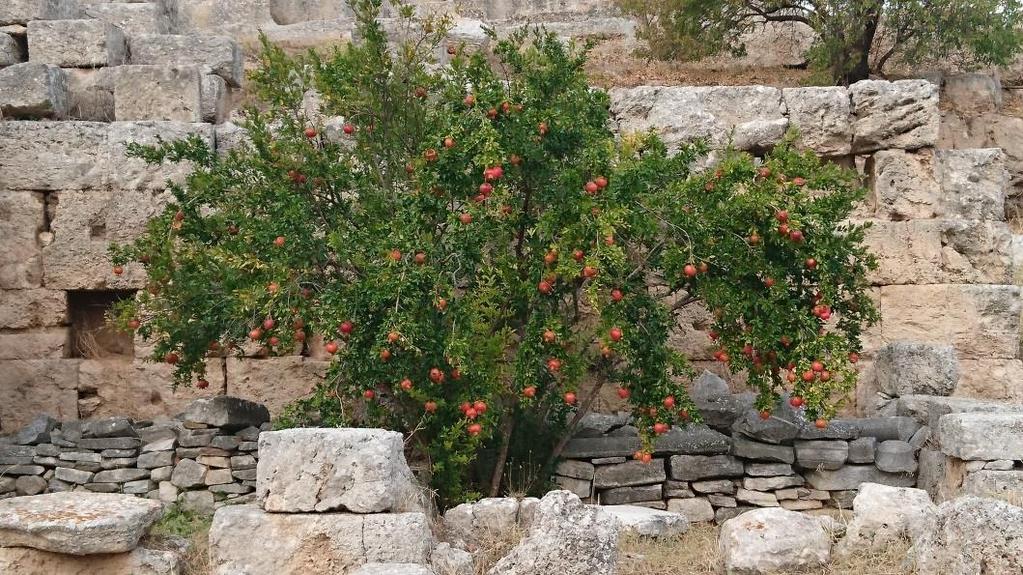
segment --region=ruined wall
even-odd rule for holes
[[[220,149],[237,142],[238,130],[229,120],[233,102],[240,97],[246,60],[258,29],[291,48],[346,42],[353,27],[341,0],[162,0],[151,3],[7,0],[0,6],[0,235],[5,241],[0,266],[0,432],[13,431],[40,412],[65,420],[120,415],[148,418],[177,413],[193,398],[222,392],[261,401],[275,414],[290,399],[308,393],[326,364],[314,353],[226,360],[209,390],[170,389],[170,366],[145,362],[146,345],[102,326],[102,315],[115,300],[147,287],[140,269],[129,265],[122,275],[114,275],[105,254],[110,241],[129,241],[168,200],[166,181],[180,178],[187,167],[149,167],[123,156],[126,143],[196,134]],[[961,109],[976,89],[959,89],[951,77],[944,81],[951,105],[943,112],[937,85],[926,81],[864,82],[850,88],[692,87],[643,87],[613,90],[613,111],[621,130],[658,129],[672,145],[703,135],[756,152],[774,145],[789,127],[800,127],[804,146],[861,170],[871,186],[872,196],[856,216],[874,222],[869,241],[882,262],[873,282],[883,321],[869,333],[863,381],[857,394],[860,411],[873,411],[914,390],[885,388],[872,374],[873,349],[905,339],[944,346],[957,358],[957,377],[945,394],[1023,401],[1023,365],[1019,353],[1021,303],[1016,283],[1023,242],[1006,223],[1005,194],[1023,173],[1016,146],[1008,155],[996,147],[1011,144],[1009,138],[958,139],[950,145],[945,126],[968,117]],[[601,0],[507,2],[480,0],[465,3],[452,38],[482,44],[481,17],[504,31],[528,18],[570,35],[630,35],[632,28]],[[682,316],[675,344],[696,359],[697,365],[723,374],[701,329],[709,322],[704,312],[690,309]],[[1004,110],[980,103],[975,132],[994,133]],[[424,9],[450,9],[455,2],[419,1]],[[601,407],[614,410],[616,398],[608,398]]]

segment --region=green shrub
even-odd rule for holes
[[[521,30],[485,54],[450,45],[451,64],[433,67],[431,56],[444,37],[444,20],[417,21],[404,9],[406,38],[391,49],[376,18],[377,0],[355,2],[361,41],[329,55],[291,58],[265,43],[261,67],[250,79],[266,108],[247,110],[245,123],[252,144],[218,157],[196,139],[131,151],[153,162],[189,160],[196,166],[185,185],[172,187],[176,201],[133,244],[112,249],[114,264],[143,263],[151,286],[117,309],[116,321],[155,341],[154,359],[175,364],[179,383],[205,382],[207,363],[247,345],[263,346],[268,354],[286,354],[322,335],[333,358],[326,378],[311,397],[296,402],[282,418],[282,425],[378,425],[404,432],[415,458],[429,461],[429,478],[445,505],[484,493],[540,488],[568,433],[603,386],[614,386],[631,401],[646,443],[638,458],[648,458],[651,438],[671,425],[700,419],[684,389],[691,372],[685,357],[667,345],[678,309],[701,302],[713,311],[719,358],[735,371],[749,370],[760,408],[770,412],[787,386],[805,402],[809,417],[827,419],[856,380],[852,367],[862,323],[875,317],[864,274],[873,261],[861,245],[863,229],[843,222],[862,193],[854,174],[782,144],[759,165],[748,154],[728,153],[712,172],[692,172],[692,165],[706,150],[698,144],[671,154],[653,134],[628,135],[618,141],[609,128],[608,96],[589,87],[582,70],[586,52],[540,30]],[[303,95],[313,88],[321,95],[323,117],[344,117],[340,130],[329,138],[322,117],[304,112]]]

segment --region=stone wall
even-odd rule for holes
[[[124,157],[125,144],[195,134],[220,150],[238,141],[239,129],[227,120],[242,85],[245,56],[258,29],[291,48],[348,41],[353,23],[341,0],[164,0],[149,2],[100,2],[9,0],[0,5],[0,236],[7,240],[0,258],[0,398],[0,434],[15,431],[40,411],[60,420],[126,415],[143,420],[178,413],[194,398],[223,393],[263,402],[275,414],[290,400],[309,392],[327,363],[309,348],[281,357],[266,357],[255,348],[241,358],[223,358],[210,389],[172,388],[169,366],[147,362],[148,346],[102,326],[103,313],[113,302],[147,286],[141,270],[130,264],[122,275],[114,275],[105,254],[110,242],[132,240],[169,199],[166,182],[181,179],[187,167],[151,167]],[[881,260],[873,291],[883,320],[868,333],[863,375],[855,403],[861,413],[873,413],[895,398],[873,375],[873,352],[885,344],[904,340],[950,346],[961,366],[949,395],[1023,401],[1023,365],[1019,353],[1021,304],[1017,284],[1023,243],[1006,222],[1006,193],[1020,178],[1019,149],[1002,114],[1000,86],[979,92],[969,80],[943,79],[948,104],[943,111],[937,85],[925,81],[863,82],[850,88],[694,87],[643,87],[613,90],[613,112],[622,131],[655,128],[673,145],[702,136],[758,153],[776,143],[790,126],[802,129],[802,145],[862,171],[872,195],[856,216],[873,223],[868,240]],[[480,27],[484,20],[502,31],[531,18],[568,35],[631,35],[631,23],[615,16],[604,0],[560,1],[463,1],[452,39],[485,43]],[[673,342],[700,366],[724,375],[702,330],[709,320],[705,310],[686,309]],[[993,136],[954,139],[946,126],[973,113],[970,131]],[[454,2],[425,0],[415,3],[424,9],[449,9]],[[606,412],[622,407],[612,395],[598,404]],[[1013,147],[1008,154],[990,146]],[[741,375],[728,381],[741,386]]]

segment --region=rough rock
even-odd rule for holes
[[[820,441],[796,441],[794,446],[796,461],[799,466],[805,469],[818,469],[835,470],[841,467],[848,459],[849,451],[849,443],[841,440],[822,440]]]
[[[30,62],[17,64],[0,69],[0,112],[5,118],[22,119],[40,119],[45,118],[62,119],[67,118],[69,103],[67,76],[58,66]]]
[[[733,435],[733,441],[732,450],[733,455],[747,459],[762,461],[786,463],[790,464],[795,461],[794,449],[790,446],[777,445],[762,443],[747,439],[740,435]]]
[[[711,429],[705,425],[697,424],[684,427],[674,427],[667,433],[659,437],[655,442],[654,448],[655,454],[671,452],[675,454],[722,454],[728,452],[730,444],[728,437]],[[568,459],[584,459],[627,456],[631,457],[642,446],[638,436],[626,436],[620,437],[606,436],[604,437],[577,437],[568,441],[562,453],[562,457]]]
[[[17,546],[73,555],[126,552],[134,549],[151,524],[160,516],[162,507],[159,502],[124,495],[77,492],[54,493],[9,499],[0,501],[0,547]]]
[[[81,14],[79,3],[75,0],[5,0],[0,6],[0,26],[15,24],[23,25],[35,20],[54,20],[74,18]]]
[[[766,420],[761,417],[759,410],[751,409],[744,412],[741,417],[736,420],[732,427],[733,432],[741,433],[747,437],[758,441],[776,444],[789,442],[800,434],[800,418],[798,413],[789,405],[787,397],[783,397],[778,409]]]
[[[710,495],[706,498],[700,497],[668,499],[668,511],[679,513],[691,522],[710,522],[715,520],[714,509],[712,505],[712,497],[721,497],[723,496]],[[728,498],[726,506],[735,506],[735,499]]]
[[[426,515],[419,513],[361,515],[344,513],[268,513],[254,505],[231,505],[216,510],[210,532],[211,573],[215,575],[295,575],[311,573],[344,573],[365,562],[428,564],[433,541]],[[252,553],[253,542],[259,541],[260,553]]]
[[[194,67],[172,67],[140,65],[123,66],[114,80],[114,118],[119,121],[146,120],[157,120],[191,122],[201,122],[201,86],[199,70]]]
[[[843,87],[807,87],[805,88],[786,88],[782,90],[784,100],[790,122],[799,132],[798,144],[821,155],[832,156],[842,156],[850,154],[852,138],[849,90]]]
[[[915,473],[917,469],[917,463],[915,455],[916,450],[910,443],[896,440],[888,440],[879,444],[876,451],[875,464],[882,471],[894,473]]]
[[[226,396],[217,396],[210,398],[204,398],[192,402],[180,417],[183,421],[187,421],[225,429],[240,429],[250,426],[257,427],[270,420],[269,412],[265,406],[256,402],[236,397]]]
[[[727,575],[755,575],[818,568],[829,563],[831,555],[831,537],[822,520],[796,512],[778,508],[767,508],[747,512],[724,522],[720,531],[718,545]]]
[[[261,433],[259,440],[259,458],[257,466],[257,494],[267,511],[289,512],[345,510],[357,513],[412,510],[420,509],[418,489],[404,456],[401,433],[375,429],[291,429]]]
[[[438,575],[474,575],[474,561],[471,554],[463,550],[452,547],[449,543],[443,542],[437,545],[432,552],[431,557],[431,564]]]
[[[804,476],[808,485],[817,489],[829,491],[855,490],[863,483],[877,483],[899,487],[912,487],[915,483],[914,475],[899,473],[887,473],[878,469],[872,465],[847,465],[835,471],[822,470],[813,470],[805,472]]]
[[[780,506],[776,494],[749,490],[744,488],[739,488],[736,492],[735,497],[737,501],[760,507],[775,507]]]
[[[693,481],[705,479],[724,477],[738,477],[743,475],[743,462],[737,458],[726,455],[709,456],[689,455],[679,455],[670,457],[670,474],[673,479],[683,481]]]
[[[200,104],[202,121],[217,124],[222,123],[227,117],[230,111],[230,92],[224,79],[214,74],[204,74],[201,78],[200,90],[201,100]]]
[[[853,420],[858,428],[860,436],[874,438],[878,441],[893,440],[907,441],[916,433],[920,426],[912,417],[872,417]]]
[[[719,376],[705,369],[702,374],[694,380],[690,394],[706,424],[713,429],[722,430],[730,430],[735,421],[747,410],[752,408],[755,397],[751,393],[741,394],[732,394],[727,383]],[[702,332],[697,332],[693,335],[699,338],[701,344],[707,340],[706,335]]]
[[[968,473],[963,481],[962,488],[963,493],[986,497],[1009,498],[1023,496],[1023,470],[985,470]]]
[[[745,475],[756,477],[768,477],[788,475],[794,475],[795,472],[790,464],[780,463],[745,463]]]
[[[939,505],[933,526],[919,537],[912,551],[917,564],[917,572],[921,575],[974,575],[983,573],[1000,574],[1018,573],[1023,572],[1023,555],[1020,551],[1020,543],[1023,539],[1023,508],[999,501],[974,497],[963,497]]]
[[[650,485],[632,486],[613,488],[600,491],[599,496],[599,502],[603,505],[616,505],[632,503],[659,502],[663,497],[663,487],[660,483],[655,485]]]
[[[0,572],[9,573],[59,575],[178,575],[181,571],[180,559],[178,554],[172,551],[149,549],[140,546],[127,553],[106,554],[85,556],[78,556],[56,553],[21,547],[0,548]]]
[[[1003,459],[1023,460],[1023,413],[953,413],[940,418],[938,425],[938,439],[942,453],[964,460],[985,460],[989,461]]]
[[[937,508],[932,502],[927,492],[921,489],[892,487],[873,483],[863,483],[853,501],[854,514],[846,529],[846,534],[836,549],[836,553],[849,554],[866,551],[880,550],[904,538],[914,541],[929,528],[935,519]]]
[[[575,460],[565,460],[558,463],[555,470],[556,474],[568,477],[586,480],[592,480],[594,475],[594,465],[588,462]]]
[[[636,485],[642,485],[662,482],[666,479],[664,459],[655,459],[648,464],[638,461],[631,461],[615,465],[606,465],[597,467],[594,474],[593,485],[598,489]]]
[[[120,29],[101,20],[90,19],[80,20],[42,20],[30,22],[28,26],[28,44],[30,61],[70,68],[82,67],[119,66],[125,62],[127,51],[125,36]]]
[[[203,71],[217,75],[227,81],[230,86],[239,87],[244,79],[243,59],[240,49],[235,41],[226,36],[200,35],[145,34],[131,37],[131,64],[142,65],[153,65],[200,66]]]
[[[47,488],[48,482],[41,477],[32,475],[18,476],[15,482],[15,486],[16,490],[19,495],[36,495],[43,492]]]
[[[851,463],[873,463],[875,459],[876,448],[877,444],[877,439],[873,437],[862,437],[849,442],[848,461]]]
[[[689,524],[687,516],[674,510],[665,511],[630,505],[608,505],[599,508],[614,517],[618,522],[620,534],[631,533],[646,537],[659,538],[669,538],[683,534],[688,530]]]
[[[911,218],[931,218],[940,214],[941,208],[939,204],[940,188],[935,176],[933,162],[933,154],[917,153],[909,153],[903,150],[884,150],[874,154],[869,165],[869,170],[875,202],[875,212],[878,216],[893,220],[905,220]]]
[[[49,434],[57,425],[58,421],[47,415],[43,414],[35,417],[26,425],[21,428],[11,438],[13,444],[20,445],[34,445],[49,440]]]
[[[804,479],[798,475],[786,475],[774,477],[748,477],[743,479],[743,487],[748,490],[759,491],[771,491],[788,487],[800,486],[804,484]]]
[[[1005,219],[1004,201],[1009,182],[1008,173],[1005,166],[1005,154],[1000,148],[988,148],[984,149],[948,150],[937,151],[935,158],[935,173],[941,188],[941,206],[944,214],[972,220],[989,220],[1000,221]]]
[[[855,120],[853,127],[853,152],[864,152],[889,148],[895,148],[908,150],[934,146],[938,138],[940,115],[938,108],[939,91],[938,86],[926,80],[902,80],[894,82],[871,80],[863,80],[849,87]]]
[[[172,26],[167,3],[152,3],[101,2],[97,3],[87,3],[84,7],[87,16],[105,21],[120,28],[130,37],[143,34],[168,34]],[[175,3],[169,4],[172,8]]]
[[[426,566],[413,563],[378,563],[366,563],[353,571],[351,575],[438,575],[436,571]]]
[[[616,569],[618,534],[617,521],[598,507],[584,505],[578,497],[565,491],[553,491],[544,496],[537,506],[532,525],[527,536],[488,571],[488,575],[548,575],[555,572],[561,575],[613,575]]]
[[[959,379],[959,363],[954,348],[949,345],[938,345],[907,342],[893,342],[878,350],[874,363],[874,372],[881,391],[893,397],[912,394],[919,394],[943,396],[951,395]]]

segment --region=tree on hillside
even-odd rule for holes
[[[1008,64],[1019,51],[1021,43],[1021,4],[1018,0],[615,0],[623,12],[636,18],[639,23],[638,36],[647,42],[646,53],[653,58],[693,60],[722,53],[745,54],[744,36],[770,23],[798,23],[808,26],[816,35],[806,56],[808,65],[826,74],[834,83],[849,84],[883,72],[893,59],[909,64],[948,61],[963,67]]]
[[[810,420],[824,426],[853,384],[862,326],[877,315],[867,294],[866,272],[875,263],[862,244],[864,228],[847,220],[862,192],[855,174],[783,144],[761,162],[745,154],[727,153],[710,172],[691,168],[706,149],[696,144],[672,155],[653,133],[618,137],[610,131],[608,94],[590,88],[583,72],[586,52],[540,30],[521,30],[483,54],[445,43],[445,20],[418,21],[403,7],[402,40],[393,44],[377,19],[379,0],[355,1],[360,41],[326,56],[290,57],[266,43],[250,85],[263,104],[244,113],[249,143],[221,156],[196,139],[131,150],[151,162],[190,161],[195,168],[184,184],[171,187],[175,200],[134,243],[112,248],[114,271],[144,265],[150,285],[116,309],[116,322],[155,342],[154,359],[175,365],[178,383],[208,385],[207,364],[232,353],[290,354],[313,347],[333,357],[326,377],[310,397],[297,400],[277,425],[380,426],[405,432],[412,457],[427,463],[428,478],[445,504],[509,488],[508,469],[529,468],[531,479],[549,478],[551,462],[602,387],[630,401],[645,444],[635,457],[649,462],[654,438],[676,425],[700,420],[685,390],[692,375],[686,358],[667,344],[680,309],[701,303],[713,311],[710,336],[718,344],[717,359],[734,371],[747,371],[765,418],[788,390]],[[310,116],[304,104],[314,89],[322,106]],[[436,65],[437,47],[450,54],[450,64]]]

